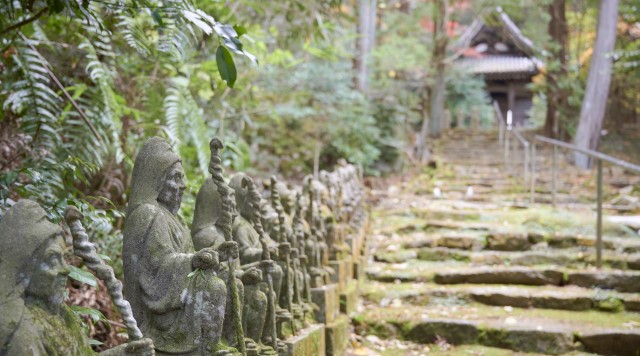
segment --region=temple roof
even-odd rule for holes
[[[488,55],[481,57],[462,57],[457,61],[457,65],[465,68],[474,74],[484,75],[485,79],[494,80],[517,79],[527,79],[537,74],[538,69],[541,64],[537,59],[519,56]]]
[[[453,46],[458,57],[456,61],[457,66],[469,69],[472,73],[484,75],[485,79],[507,80],[512,79],[528,79],[538,73],[543,63],[535,57],[535,50],[533,42],[523,34],[517,26],[499,6],[495,12],[497,20],[489,24],[482,19],[477,19],[470,25]]]

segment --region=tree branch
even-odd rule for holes
[[[0,36],[2,36],[11,31],[19,28],[32,22],[36,20],[40,17],[49,9],[46,5],[45,7],[40,10],[33,16],[29,18],[23,20],[4,29],[0,31]]]

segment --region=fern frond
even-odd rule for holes
[[[188,79],[180,78],[181,80],[173,80],[170,87],[167,90],[167,95],[164,102],[164,107],[168,137],[173,145],[179,150],[187,146],[194,147],[196,151],[199,169],[203,172],[207,172],[208,162],[209,159],[207,127],[204,120],[203,111],[198,105],[186,85],[181,82],[188,82]]]
[[[84,39],[78,48],[87,51],[86,59],[87,63],[85,69],[95,86],[86,92],[83,99],[88,100],[88,105],[83,105],[83,110],[93,122],[103,139],[101,150],[105,152],[111,151],[115,154],[116,162],[121,162],[125,157],[120,140],[120,136],[122,128],[121,116],[124,114],[121,105],[118,100],[118,96],[114,90],[114,71],[105,63],[98,58],[98,49],[85,37],[80,36]],[[101,37],[97,42],[101,43],[101,50],[110,49],[111,45],[107,38]]]
[[[23,124],[21,128],[23,132],[31,136],[35,147],[51,152],[59,141],[57,121],[61,110],[61,98],[49,87],[50,81],[48,70],[52,67],[43,57],[24,40],[19,40],[15,42],[16,53],[12,56],[19,71],[20,80],[16,81],[10,86],[8,96],[3,105],[4,110],[9,110],[19,117]]]
[[[153,47],[148,38],[141,23],[143,20],[129,15],[129,14],[123,11],[119,11],[116,17],[117,22],[116,26],[122,34],[124,39],[127,44],[138,52],[142,56],[146,58],[150,56],[152,52],[151,48]]]

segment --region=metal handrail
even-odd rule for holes
[[[532,152],[533,156],[532,165],[531,194],[531,202],[534,203],[535,181],[535,176],[536,170],[535,166],[536,148],[535,140],[545,143],[553,145],[552,170],[552,204],[556,206],[556,199],[557,191],[556,187],[557,175],[557,163],[558,147],[569,149],[589,156],[596,159],[597,165],[597,209],[596,236],[596,267],[601,269],[602,261],[602,186],[603,182],[602,171],[602,162],[604,161],[624,168],[635,172],[640,173],[640,166],[602,153],[594,150],[586,149],[558,140],[536,135],[532,147]]]
[[[640,166],[602,153],[594,150],[587,149],[581,148],[572,144],[538,135],[536,135],[535,140],[547,143],[580,152],[587,155],[600,160],[605,161],[618,166],[640,173]]]
[[[509,164],[511,148],[510,142],[510,138],[512,131],[517,140],[523,145],[524,159],[523,165],[524,169],[524,177],[523,175],[524,184],[526,187],[529,177],[530,154],[529,150],[530,144],[513,126],[506,124],[499,105],[495,99],[493,105],[496,115],[496,119],[499,123],[499,142],[501,146],[504,142],[504,162],[506,167]],[[505,135],[505,130],[506,132],[506,138]]]

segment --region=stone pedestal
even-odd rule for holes
[[[289,338],[285,340],[288,350],[287,356],[309,356],[314,355],[325,356],[326,354],[325,326],[322,324],[315,324],[299,331],[298,335]]]
[[[326,356],[339,356],[346,355],[349,341],[349,318],[345,315],[340,315],[334,322],[326,326]]]
[[[311,289],[312,302],[319,307],[315,314],[315,318],[318,322],[328,324],[332,323],[339,313],[340,308],[339,305],[339,292],[337,284],[330,284],[328,285]]]
[[[353,278],[359,281],[363,281],[366,275],[365,272],[365,260],[364,256],[354,256],[353,263]]]
[[[340,312],[345,314],[350,315],[356,311],[357,307],[357,303],[359,295],[358,285],[357,281],[350,281],[345,288],[341,291],[340,296]]]
[[[340,259],[336,260],[329,261],[329,266],[336,272],[331,275],[331,282],[337,284],[340,291],[344,290],[349,282],[353,279],[353,259],[351,256],[347,256]]]

